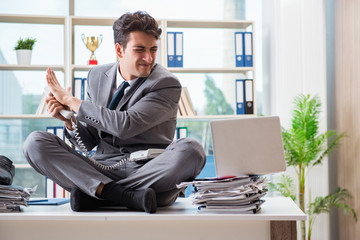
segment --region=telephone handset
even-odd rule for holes
[[[73,117],[73,112],[68,110],[63,109],[63,110],[60,111],[60,113],[63,117],[67,119],[71,119],[72,115]],[[45,86],[45,87],[44,91],[46,95],[49,95],[50,94],[50,90],[48,86]]]
[[[71,120],[73,131],[75,135],[74,136],[78,145],[82,152],[86,155],[87,159],[91,162],[96,166],[102,169],[107,171],[112,170],[123,165],[127,162],[135,161],[136,162],[140,161],[142,162],[156,157],[161,154],[164,150],[162,149],[154,149],[142,150],[131,153],[129,157],[126,157],[120,160],[116,164],[110,165],[105,165],[100,163],[93,158],[80,138],[78,128],[76,123],[74,122],[72,116],[75,114],[71,111],[65,110],[61,110],[60,113],[64,118],[69,119]],[[50,90],[48,86],[46,86],[45,88],[45,92],[48,96],[50,94]]]

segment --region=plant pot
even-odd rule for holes
[[[24,49],[20,49],[22,50],[16,50],[17,59],[17,63],[21,65],[29,65],[31,62],[31,58],[32,50]]]

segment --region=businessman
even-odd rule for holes
[[[176,184],[194,179],[201,171],[205,162],[205,154],[201,145],[195,140],[188,138],[173,141],[176,125],[177,109],[182,87],[177,78],[160,65],[155,64],[156,53],[158,49],[157,42],[162,32],[154,18],[144,12],[126,13],[115,21],[113,27],[116,53],[120,62],[93,67],[89,72],[87,79],[87,99],[83,101],[72,96],[69,89],[63,90],[51,68],[47,70],[46,80],[52,94],[46,100],[49,113],[54,117],[63,121],[66,127],[65,136],[78,147],[80,140],[88,150],[98,147],[94,159],[104,165],[112,165],[129,156],[132,152],[154,148],[166,149],[161,155],[146,162],[127,162],[123,165],[111,170],[105,170],[78,153],[53,134],[37,131],[30,134],[24,145],[24,154],[30,165],[40,173],[53,180],[65,189],[71,192],[71,208],[75,211],[95,210],[104,206],[124,206],[130,209],[154,213],[158,207],[172,205],[181,190],[176,188]],[[70,120],[63,117],[59,112],[64,109],[71,110],[77,114]],[[79,139],[75,138],[78,133]]]

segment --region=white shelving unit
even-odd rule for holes
[[[233,20],[235,21],[212,21],[190,20],[174,20],[160,19],[157,20],[159,25],[163,30],[161,39],[160,40],[160,64],[165,67],[172,73],[241,73],[246,75],[250,72],[252,73],[254,96],[254,114],[244,115],[231,115],[211,116],[207,115],[191,117],[186,117],[182,116],[178,119],[208,119],[231,118],[247,117],[256,115],[257,113],[255,90],[256,88],[255,67],[238,67],[216,68],[167,68],[167,30],[169,28],[185,28],[220,29],[241,29],[245,30],[250,28],[253,33],[254,31],[254,23],[251,21]],[[70,36],[70,47],[71,61],[70,78],[73,79],[75,71],[87,71],[93,66],[85,65],[75,65],[74,54],[75,56],[74,41],[74,30],[75,26],[112,26],[116,18],[83,17],[71,16],[70,19],[70,29],[72,29],[69,34]],[[254,49],[254,33],[253,36],[253,53]],[[255,56],[253,56],[253,62],[255,65]]]
[[[5,64],[0,64],[0,70],[19,71],[44,71],[49,67],[57,71],[62,71],[64,74],[65,86],[71,86],[75,71],[87,71],[93,66],[85,65],[75,65],[74,32],[75,26],[112,26],[116,18],[85,17],[73,16],[58,16],[24,15],[0,15],[0,22],[14,23],[50,24],[59,24],[64,26],[64,65],[27,65]],[[176,20],[158,19],[158,23],[163,30],[162,37],[160,40],[160,64],[167,68],[167,47],[166,37],[168,28],[195,28],[228,29],[244,29],[242,30],[250,29],[254,33],[254,23],[251,21],[243,21],[239,20],[229,21],[212,21],[190,20]],[[255,65],[252,67],[202,68],[168,68],[169,71],[175,73],[241,73],[246,75],[251,71],[253,82],[253,89],[256,89]],[[230,115],[212,116],[178,117],[181,119],[203,119],[226,118],[233,118],[246,117],[256,115],[256,95],[254,90],[254,114],[250,115]],[[49,118],[49,116],[27,115],[12,116],[0,115],[0,119],[9,118]],[[255,64],[255,53],[253,59],[253,63]],[[253,34],[253,43],[255,35]],[[253,45],[253,53],[254,51],[254,45]]]
[[[39,65],[33,64],[29,65],[7,64],[0,64],[0,71],[45,71],[49,67],[56,71],[63,71],[65,78],[65,86],[66,84],[66,77],[68,74],[68,31],[68,25],[66,16],[56,16],[34,15],[26,15],[4,14],[0,14],[0,23],[8,23],[31,24],[45,24],[62,25],[64,30],[63,32],[64,42],[64,58],[63,65]],[[0,115],[0,119],[27,119],[48,118],[52,117],[48,115],[41,116],[33,114],[23,114],[21,115]]]

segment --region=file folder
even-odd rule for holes
[[[236,92],[236,112],[238,115],[245,114],[245,109],[244,98],[245,100],[244,93],[244,89],[245,91],[244,84],[244,79],[240,79],[236,80],[236,88],[235,86]]]
[[[244,67],[244,53],[243,49],[244,47],[243,40],[244,36],[243,38],[244,33],[242,32],[235,32],[235,57],[236,67]]]
[[[57,127],[55,127],[55,135],[56,135],[62,140],[64,140],[65,136],[64,135],[64,128],[63,126],[59,127],[61,126]]]
[[[84,100],[82,99],[83,95],[83,79],[81,78],[74,78],[73,87],[74,85],[73,90],[73,96],[79,99]]]
[[[175,35],[175,67],[183,67],[183,33],[181,32],[176,32]]]
[[[54,183],[55,184],[52,180],[47,177],[45,179],[45,192],[46,190],[45,195],[48,198],[54,198],[55,196],[54,191],[55,187]]]
[[[167,53],[168,63],[168,67],[175,67],[175,33],[173,32],[168,32],[167,35]]]
[[[57,134],[56,133],[55,127],[46,127],[46,132],[49,132],[53,134]]]
[[[46,199],[31,199],[27,201],[27,204],[30,205],[60,205],[65,204],[70,202],[70,199],[68,198],[50,198]]]
[[[252,67],[253,65],[253,54],[252,37],[252,32],[245,32],[244,35],[244,51],[245,55],[244,60],[244,66],[247,67]]]
[[[65,198],[65,192],[64,188],[63,188],[59,185],[56,183],[54,185],[54,193],[55,193],[54,197],[57,198]]]
[[[81,95],[81,100],[85,100],[87,92],[87,81],[86,83],[87,79],[86,78],[82,78],[82,86],[81,90],[82,88]]]
[[[177,135],[177,139],[185,138],[188,137],[188,128],[186,127],[177,127],[176,130],[177,130],[177,134],[175,135]]]
[[[253,95],[254,97],[253,90],[253,80],[251,79],[245,79],[245,114],[253,114],[254,112],[254,102]]]

